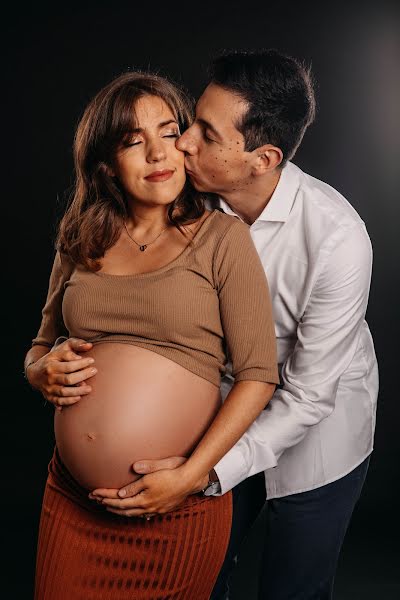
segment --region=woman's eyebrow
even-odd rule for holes
[[[176,124],[178,127],[178,124],[176,120],[172,119],[169,120],[160,122],[157,126],[160,129],[167,125],[172,124]],[[137,133],[142,133],[144,130],[144,128],[137,127],[139,128],[133,128],[131,131],[132,134]]]

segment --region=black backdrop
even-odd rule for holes
[[[47,465],[53,447],[52,412],[37,393],[31,391],[21,375],[24,355],[38,327],[51,264],[55,220],[61,209],[64,192],[72,183],[72,143],[74,128],[88,99],[106,82],[130,67],[150,67],[183,83],[196,96],[202,91],[208,59],[221,49],[274,47],[311,63],[317,84],[318,112],[316,122],[308,132],[294,160],[303,169],[334,186],[345,195],[365,220],[374,248],[374,272],[367,318],[375,340],[381,380],[375,448],[364,493],[353,518],[339,566],[335,600],[378,597],[389,600],[400,597],[396,529],[398,518],[396,491],[399,452],[398,345],[399,340],[397,291],[399,280],[398,251],[400,124],[400,9],[396,2],[310,3],[231,2],[179,3],[90,2],[57,6],[46,2],[10,7],[3,22],[4,61],[3,149],[8,160],[2,171],[4,222],[3,339],[3,414],[5,449],[3,456],[3,524],[11,567],[4,573],[8,597],[31,597],[38,518]],[[237,575],[238,591],[234,598],[254,598],[254,577],[259,539],[255,533],[244,548],[242,565]]]

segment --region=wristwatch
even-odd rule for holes
[[[209,473],[209,477],[207,486],[202,490],[203,494],[206,496],[210,496],[221,492],[221,485],[217,474],[213,468]]]

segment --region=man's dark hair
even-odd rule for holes
[[[238,95],[248,103],[248,109],[236,127],[244,136],[245,150],[250,152],[265,144],[271,144],[280,148],[283,153],[282,166],[293,157],[309,124],[315,119],[315,99],[310,70],[294,58],[284,55],[273,49],[257,51],[237,51],[222,54],[214,59],[209,68],[210,82]]]

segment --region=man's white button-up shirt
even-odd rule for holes
[[[250,228],[251,235],[265,269],[269,284],[274,313],[281,384],[267,407],[238,442],[215,467],[224,493],[249,476],[264,470],[268,498],[279,497],[316,488],[338,479],[351,471],[372,452],[378,390],[378,370],[372,338],[365,317],[369,292],[372,262],[371,244],[363,221],[343,196],[330,186],[308,175],[290,162],[283,169],[279,182],[268,204]],[[221,383],[224,398],[233,382],[228,374]],[[221,198],[220,206],[226,213],[236,215]]]

